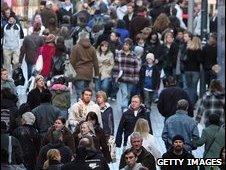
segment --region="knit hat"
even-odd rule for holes
[[[35,121],[35,117],[33,113],[31,112],[27,112],[22,115],[22,119],[24,120],[26,124],[33,125]]]
[[[55,35],[51,34],[50,33],[47,37],[46,35],[45,42],[47,43],[51,42],[55,42]]]
[[[148,59],[152,59],[154,62],[155,58],[153,53],[148,53],[146,56],[146,61]]]
[[[180,140],[184,142],[184,137],[180,135],[175,135],[172,140],[172,144],[173,143],[177,140]]]

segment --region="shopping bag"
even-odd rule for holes
[[[77,74],[72,65],[70,61],[66,61],[65,63],[65,67],[64,76],[70,78],[74,78],[78,75]]]
[[[43,68],[43,56],[41,55],[39,55],[37,61],[36,59],[35,69],[36,71],[41,72]]]

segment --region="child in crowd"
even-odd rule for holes
[[[151,106],[153,98],[154,91],[156,90],[159,84],[160,79],[159,72],[155,64],[155,58],[153,53],[148,53],[146,56],[146,63],[141,67],[140,74],[140,85],[141,95],[144,99],[144,103],[149,110],[151,109]]]

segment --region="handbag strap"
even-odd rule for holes
[[[9,156],[8,157],[8,163],[11,164],[12,162],[12,138],[13,137],[9,136],[9,140],[8,149]]]
[[[214,142],[215,142],[217,134],[218,134],[221,128],[222,127],[219,127],[217,133],[215,133],[214,137],[209,146],[206,150],[205,154],[202,156],[205,157],[206,155],[209,151]]]

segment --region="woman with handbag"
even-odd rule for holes
[[[209,121],[210,125],[207,128],[203,129],[202,135],[200,139],[196,140],[193,141],[193,144],[196,148],[205,144],[205,148],[203,157],[204,159],[209,158],[219,158],[220,152],[221,152],[221,148],[225,145],[225,128],[219,126],[220,122],[220,118],[219,115],[215,114],[211,114],[209,117]],[[201,170],[209,170],[212,168],[209,166],[204,166],[206,167],[201,167]]]

